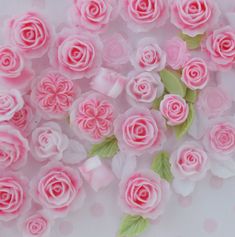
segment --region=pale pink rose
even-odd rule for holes
[[[131,62],[133,66],[137,69],[147,71],[154,71],[152,70],[160,71],[165,68],[166,62],[166,53],[160,48],[158,44],[154,38],[142,38],[144,39],[140,40],[137,46],[137,49],[132,57]]]
[[[49,47],[51,39],[51,33],[48,26],[46,21],[37,13],[33,12],[28,12],[23,15],[17,18],[13,18],[8,24],[10,41],[23,53],[32,58],[40,57],[45,54]]]
[[[14,116],[15,112],[19,111],[24,106],[24,102],[22,97],[19,91],[14,89],[12,89],[7,91],[0,91],[0,122],[9,120]]]
[[[205,33],[206,31],[214,26],[218,20],[220,15],[220,11],[217,4],[214,0],[174,0],[171,5],[171,22],[186,34],[192,37],[196,36],[196,35]]]
[[[114,177],[111,171],[108,167],[103,164],[98,156],[97,156],[87,159],[80,167],[79,165],[79,169],[81,173],[84,178],[89,184],[96,192],[100,190],[102,188],[106,187],[111,184],[114,179]]]
[[[100,67],[102,59],[102,44],[98,36],[95,36],[91,34],[85,33],[84,31],[80,32],[70,32],[64,29],[58,36],[55,42],[55,44],[50,53],[50,63],[57,68],[63,73],[67,74],[72,79],[80,79],[84,77],[88,78],[96,74],[97,69]]]
[[[166,42],[165,50],[167,55],[167,64],[172,68],[176,70],[183,68],[183,67],[188,59],[189,59],[190,54],[187,48],[187,46],[186,42],[181,39],[177,37],[175,37]]]
[[[64,118],[67,114],[74,100],[76,92],[74,83],[68,78],[59,73],[50,71],[39,78],[39,80],[36,84],[32,89],[31,96],[32,103],[33,103],[38,107],[42,114],[46,118],[52,118],[57,119]]]
[[[147,31],[155,27],[159,27],[165,24],[166,21],[169,15],[168,2],[168,0],[120,0],[120,8],[121,6],[120,12],[122,17],[126,22],[129,28],[134,31],[137,32]]]
[[[8,168],[13,169],[18,169],[24,166],[26,163],[28,155],[29,147],[27,139],[24,137],[22,135],[18,130],[11,126],[6,124],[1,124],[0,127],[0,169],[4,169]]]
[[[205,42],[203,46],[204,49],[208,54],[211,60],[211,69],[216,70],[229,70],[235,63],[235,30],[230,26],[226,26],[215,30],[208,35]]]
[[[185,85],[189,88],[193,90],[202,89],[206,86],[209,80],[209,73],[206,62],[201,58],[195,57],[186,62],[186,63],[183,68],[182,73],[181,79]]]
[[[170,188],[168,183],[160,178],[156,173],[150,170],[141,170],[143,171],[138,171],[132,174],[128,177],[121,181],[119,185],[119,202],[122,209],[125,213],[133,215],[139,215],[145,218],[155,219],[159,217],[163,213],[170,196]]]
[[[161,81],[161,79],[159,75],[148,72],[143,72],[141,73],[134,73],[130,74],[130,78],[127,83],[126,86],[126,92],[128,96],[128,99],[131,104],[140,103],[144,103],[151,104],[154,100],[155,98],[159,98],[162,94],[164,90],[164,87]]]
[[[104,68],[101,68],[98,72],[98,74],[92,79],[91,84],[92,89],[97,91],[105,95],[109,96],[113,98],[117,98],[121,93],[123,90],[127,80],[124,76],[112,70]]]
[[[120,64],[124,64],[128,63],[129,59],[129,55],[130,51],[129,49],[130,47],[127,41],[127,40],[124,39],[122,35],[118,33],[115,33],[103,39],[103,45],[104,43],[103,50],[103,58],[107,65],[112,65],[119,66]]]
[[[63,216],[67,214],[70,210],[73,211],[82,206],[85,198],[85,193],[82,186],[83,182],[77,170],[64,165],[58,162],[52,162],[42,168],[37,175],[33,179],[31,182],[31,193],[35,201],[40,204],[55,216]]]
[[[77,26],[92,31],[98,31],[102,30],[105,26],[107,26],[114,16],[115,12],[117,8],[116,4],[116,0],[75,0],[73,1],[74,3],[71,12],[72,23]]]
[[[222,115],[225,111],[231,108],[232,104],[232,100],[222,88],[217,86],[218,87],[207,87],[200,92],[197,103],[197,107],[208,117],[214,117]]]
[[[70,121],[71,125],[75,130],[78,135],[84,137],[84,138],[93,142],[98,142],[111,135],[113,131],[113,123],[115,116],[114,106],[110,103],[109,99],[102,95],[94,92],[90,93],[88,92],[81,97],[75,101],[72,107],[70,115]]]
[[[157,151],[161,149],[164,142],[165,142],[164,127],[165,127],[164,120],[158,111],[151,111],[148,109],[143,107],[138,108],[134,107],[128,110],[124,113],[119,115],[114,122],[114,132],[118,140],[119,147],[121,151],[127,152],[130,154],[142,155],[145,152],[152,153]]]
[[[185,122],[188,116],[189,110],[188,104],[186,102],[181,96],[173,94],[166,94],[160,104],[160,110],[162,114],[167,120],[167,124],[171,126],[173,126],[181,124]]]
[[[1,172],[0,177],[0,201],[1,205],[0,206],[0,220],[3,221],[9,221],[17,218],[29,209],[30,205],[30,200],[28,196],[28,181],[23,177],[16,173],[5,173]]]
[[[40,162],[50,160],[48,159],[55,160],[59,160],[63,158],[63,153],[68,147],[69,142],[68,137],[64,134],[63,134],[61,129],[59,125],[56,123],[52,122],[49,122],[45,123],[33,130],[31,138],[30,148],[31,146],[31,152],[34,158]]]

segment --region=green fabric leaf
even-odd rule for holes
[[[186,93],[185,100],[190,103],[195,103],[197,99],[197,91],[189,89],[187,89]]]
[[[171,70],[165,69],[161,71],[160,74],[162,82],[164,85],[167,92],[174,94],[180,95],[180,96],[184,97],[186,93],[186,88],[184,84],[180,81],[181,76],[178,72]]]
[[[160,104],[165,94],[164,92],[163,95],[158,98],[155,98],[155,99],[152,104],[152,109],[159,110],[160,106]]]
[[[182,137],[186,134],[192,123],[194,119],[195,115],[195,111],[193,105],[194,104],[189,103],[189,112],[188,117],[184,123],[180,125],[174,127],[176,135],[177,138],[181,138]]]
[[[152,170],[159,174],[161,178],[167,180],[165,181],[171,182],[173,180],[173,176],[170,169],[171,165],[169,161],[169,157],[170,157],[168,153],[163,151],[158,154],[157,155],[154,159],[152,165]]]
[[[185,41],[187,45],[188,49],[194,50],[195,49],[199,48],[203,37],[203,35],[198,35],[194,37],[191,37],[185,34],[181,33],[180,35],[181,39]]]
[[[140,216],[133,216],[129,215],[125,217],[124,218],[121,223],[119,230],[119,237],[133,237],[138,235],[145,231],[145,230],[149,225],[149,221]]]
[[[119,149],[116,137],[114,136],[106,138],[103,142],[102,142],[98,144],[94,144],[88,155],[91,157],[97,155],[102,158],[108,158],[112,157],[117,153]]]

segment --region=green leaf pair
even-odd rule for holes
[[[180,35],[181,39],[185,41],[187,45],[188,49],[193,50],[194,50],[200,47],[203,36],[204,35],[198,35],[194,37],[191,37],[185,34],[181,33]]]

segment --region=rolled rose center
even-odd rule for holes
[[[32,217],[34,218],[30,218],[26,223],[26,227],[29,233],[36,236],[37,235],[39,235],[43,234],[46,230],[47,226],[47,222],[44,218],[40,217]]]

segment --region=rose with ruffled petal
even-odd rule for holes
[[[49,27],[47,23],[38,13],[34,12],[28,12],[23,15],[17,18],[13,18],[8,24],[9,32],[9,37],[12,43],[23,53],[29,57],[34,58],[43,56],[46,52],[48,50],[51,39],[51,33]]]
[[[138,171],[132,174],[128,177],[121,181],[119,185],[119,202],[122,209],[125,213],[133,215],[139,215],[145,218],[155,219],[159,217],[163,213],[170,196],[170,189],[169,185],[166,181],[161,179],[156,173],[150,170],[141,170],[143,171]]]
[[[165,24],[166,21],[169,15],[168,2],[168,0],[120,0],[120,13],[122,17],[126,22],[129,28],[134,31],[137,32],[147,31],[155,27],[159,27]]]
[[[235,65],[235,30],[230,26],[226,26],[215,30],[208,35],[204,43],[203,48],[207,53],[209,56],[211,60],[210,65],[211,69],[216,70],[227,70],[231,69],[231,67]]]
[[[161,149],[163,144],[165,141],[164,126],[165,128],[164,120],[158,111],[151,111],[146,108],[137,108],[133,107],[135,108],[131,108],[124,113],[119,115],[114,122],[114,132],[118,141],[119,147],[121,151],[127,152],[130,154],[142,155],[145,152],[152,153],[157,151]]]
[[[185,85],[189,88],[193,90],[202,89],[206,86],[209,80],[209,73],[206,62],[201,58],[195,57],[186,62],[186,63],[183,68],[181,79]]]
[[[30,148],[31,146],[31,152],[35,159],[41,162],[47,160],[51,159],[55,160],[59,160],[63,158],[63,153],[68,147],[69,142],[68,137],[64,134],[63,134],[59,125],[53,122],[47,122],[49,123],[45,123],[33,130],[31,138]]]
[[[137,49],[131,59],[131,62],[134,67],[139,70],[150,71],[157,70],[155,71],[160,71],[165,68],[166,62],[166,53],[160,48],[158,44],[154,38],[143,38],[142,40],[138,42]]]
[[[209,29],[218,21],[220,15],[220,11],[217,4],[214,0],[174,0],[171,5],[171,22],[184,33],[192,37],[196,36],[196,35],[205,33]]]
[[[50,53],[50,63],[57,68],[63,73],[67,74],[72,79],[80,79],[84,77],[88,78],[94,75],[101,64],[102,58],[102,44],[98,36],[95,36],[87,33],[81,32],[71,32],[64,30],[58,36],[55,42],[55,45],[52,49]]]
[[[82,180],[79,174],[75,169],[65,166],[61,163],[50,163],[42,168],[38,174],[33,179],[31,183],[31,192],[33,196],[34,200],[40,204],[55,216],[63,216],[67,214],[70,210],[74,211],[82,205],[85,198],[85,193],[82,186]]]
[[[70,117],[71,126],[73,127],[78,135],[83,137],[88,140],[94,142],[98,142],[111,135],[113,131],[113,123],[115,116],[115,111],[114,107],[106,97],[100,94],[96,93],[90,93],[88,92],[74,102],[71,110]]]
[[[181,124],[185,122],[188,116],[189,112],[189,107],[185,100],[180,96],[179,95],[171,94],[166,94],[160,104],[160,110],[162,114],[167,120],[167,124],[171,126],[173,126]]]

